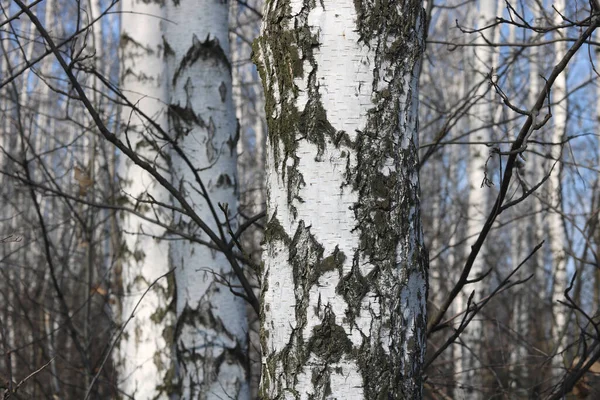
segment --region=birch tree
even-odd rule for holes
[[[225,243],[235,226],[237,176],[236,178],[236,147],[239,134],[232,99],[232,86],[228,31],[228,6],[226,2],[205,1],[201,2],[183,1],[179,2],[167,2],[167,16],[173,23],[166,25],[165,43],[170,75],[169,115],[174,143],[181,151],[173,151],[172,182],[186,197],[196,213]],[[183,398],[219,399],[224,398],[249,399],[249,390],[247,367],[247,342],[248,328],[244,300],[235,294],[240,285],[227,258],[221,253],[207,247],[180,240],[171,243],[171,254],[177,284],[176,303],[177,321],[175,335],[176,356]],[[198,233],[199,228],[184,217],[177,221],[180,229],[191,234]]]
[[[553,275],[552,290],[552,313],[554,320],[552,327],[552,336],[555,342],[555,350],[557,354],[553,359],[553,365],[556,375],[561,375],[564,367],[563,354],[567,343],[568,315],[568,309],[557,301],[564,299],[564,292],[567,287],[567,256],[563,246],[565,242],[562,209],[561,183],[562,167],[561,163],[562,145],[553,145],[550,152],[550,161],[552,169],[547,190],[547,200],[550,211],[548,215],[548,235],[552,260],[552,271]],[[556,78],[552,93],[552,109],[554,125],[551,139],[552,143],[561,143],[564,138],[567,127],[567,83],[566,70]],[[567,51],[567,46],[564,41],[558,40],[554,45],[554,64],[558,64]],[[562,0],[555,3],[556,11],[554,15],[554,23],[559,26],[562,22],[562,16],[558,13],[566,11],[566,2]],[[562,31],[556,30],[556,35],[559,39]]]
[[[239,201],[238,209],[240,217],[247,221],[258,214],[264,215],[265,205],[265,152],[266,120],[264,116],[264,98],[258,72],[252,60],[252,42],[259,35],[262,15],[257,11],[262,9],[263,0],[257,0],[241,4],[235,0],[230,6],[230,31],[233,97],[240,134],[237,146],[237,161]],[[261,360],[259,332],[260,328],[259,315],[252,310],[248,303],[248,327],[249,331],[248,350],[251,398],[256,398],[258,394],[258,387],[260,380]],[[259,223],[251,225],[239,239],[243,252],[258,265],[261,257],[264,217]],[[257,275],[255,269],[246,269],[247,276],[254,289],[258,290]]]
[[[473,105],[470,129],[473,133],[470,137],[470,141],[476,143],[469,146],[469,154],[467,170],[469,182],[467,232],[468,248],[474,243],[480,233],[486,217],[489,193],[487,186],[487,174],[486,167],[489,155],[487,148],[484,144],[492,140],[491,128],[494,109],[491,105],[491,92],[488,84],[489,76],[493,68],[494,54],[492,50],[485,46],[487,40],[494,42],[494,29],[485,31],[477,37],[472,58],[472,73],[479,85],[477,91],[478,102]],[[461,337],[463,348],[459,363],[462,364],[458,382],[460,388],[468,393],[469,398],[478,398],[480,394],[478,388],[481,384],[482,349],[483,323],[479,317],[472,321]],[[496,16],[498,0],[482,0],[477,11],[477,16],[474,21],[478,29],[484,29]],[[460,302],[463,308],[467,307],[470,293],[474,291],[473,301],[477,302],[485,295],[485,287],[483,281],[474,281],[472,286],[467,286]],[[483,250],[476,260],[468,278],[474,280],[481,277],[485,272],[485,253]]]
[[[423,15],[421,1],[366,3],[337,0],[329,3],[267,2],[261,37],[255,43],[254,49],[265,90],[268,127],[267,184],[268,221],[265,233],[264,265],[262,272],[262,340],[263,358],[261,398],[342,398],[347,399],[420,398],[425,344],[427,279],[426,256],[422,243],[417,166],[417,81],[419,60],[423,47]]]
[[[128,322],[115,360],[120,379],[120,388],[129,395],[141,399],[159,398],[166,399],[174,390],[172,386],[175,371],[172,365],[172,352],[174,316],[171,304],[174,294],[173,280],[161,279],[139,304],[135,313],[135,318]],[[160,1],[129,0],[122,4],[121,41],[122,55],[121,80],[122,90],[129,100],[165,130],[167,126],[165,105],[168,100],[166,75],[165,48],[163,44],[163,27],[166,17],[165,8]],[[166,273],[170,269],[168,244],[160,240],[165,230],[130,213],[124,213],[122,227],[126,248],[117,275],[123,288],[122,308],[119,313],[124,324],[151,283]],[[166,216],[153,206],[154,202],[168,203],[169,197],[165,189],[158,185],[151,176],[127,158],[122,158],[120,172],[124,182],[122,189],[126,200],[129,200],[133,209],[145,215],[165,220]],[[167,166],[157,144],[157,134],[147,120],[129,108],[124,108],[122,140],[141,157],[145,159],[164,174]]]

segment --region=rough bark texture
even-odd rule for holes
[[[120,387],[125,393],[138,399],[167,399],[173,392],[172,342],[174,319],[171,304],[174,293],[172,279],[164,279],[159,281],[153,289],[147,293],[125,331],[115,360],[121,383]],[[165,17],[163,4],[159,1],[129,0],[123,3],[121,42],[122,52],[122,86],[125,96],[165,129],[167,122],[164,111],[167,94],[162,27]],[[140,297],[152,282],[169,270],[168,244],[157,239],[164,234],[163,230],[127,212],[123,217],[122,225],[125,241],[125,248],[122,260],[122,268],[117,273],[122,279],[123,295],[121,323],[128,319]],[[148,202],[153,199],[160,202],[168,202],[168,195],[147,173],[123,158],[120,175],[124,178],[123,189],[133,208],[154,218],[158,214]],[[123,137],[138,154],[152,162],[164,173],[165,166],[152,143],[156,143],[157,137],[148,122],[126,107],[123,111]]]
[[[262,399],[417,399],[421,397],[421,367],[425,350],[427,264],[421,231],[417,166],[417,71],[423,46],[423,16],[421,1],[370,2],[341,0],[325,3],[310,1],[270,1],[266,6],[262,35],[255,43],[255,54],[265,89],[267,122],[269,129],[267,164],[268,212],[262,280],[262,310],[261,339],[263,351]]]
[[[172,166],[173,180],[206,223],[225,243],[229,238],[227,218],[234,232],[236,227],[234,218],[237,210],[236,145],[239,134],[232,99],[231,67],[229,59],[228,6],[226,2],[181,0],[167,2],[168,19],[177,23],[166,25],[165,45],[169,68],[170,101],[169,114],[174,139],[189,161],[174,153]],[[176,307],[177,321],[175,336],[176,356],[183,399],[249,399],[247,347],[248,329],[245,302],[231,291],[241,291],[240,286],[225,256],[206,247],[184,241],[174,241],[171,245],[171,255],[177,283]],[[177,221],[180,229],[191,235],[203,235],[186,217]],[[228,205],[227,215],[219,206]]]

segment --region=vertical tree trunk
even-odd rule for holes
[[[236,144],[239,135],[232,98],[231,64],[229,60],[228,7],[227,2],[185,0],[180,2],[167,2],[168,19],[175,22],[165,26],[165,44],[168,56],[170,93],[169,117],[173,128],[172,134],[176,143],[189,158],[190,164],[173,153],[173,183],[181,189],[209,227],[219,234],[223,241],[229,240],[228,219],[234,231],[237,208]],[[177,286],[177,324],[175,333],[176,355],[183,398],[220,399],[224,398],[249,399],[249,385],[247,369],[247,338],[248,332],[245,302],[231,291],[240,291],[240,286],[225,256],[206,247],[184,241],[173,241],[171,247],[171,257],[175,270]],[[180,229],[186,230],[188,219],[184,218],[178,223]],[[227,216],[219,206],[228,205]],[[202,236],[200,232],[192,231],[187,232]]]
[[[555,345],[555,350],[558,354],[553,358],[554,375],[562,375],[564,371],[563,353],[566,343],[566,335],[568,327],[568,309],[563,305],[559,304],[557,300],[564,300],[564,291],[567,286],[567,274],[566,269],[567,259],[564,247],[565,241],[562,214],[561,178],[562,166],[561,162],[562,154],[562,146],[553,145],[550,152],[551,156],[550,165],[554,167],[548,180],[547,195],[548,204],[551,209],[548,215],[548,235],[550,242],[550,250],[552,257],[553,282],[552,287],[552,314],[554,318],[554,323],[552,327],[552,335]],[[552,98],[552,111],[554,124],[551,143],[560,143],[564,138],[567,126],[567,71],[563,71],[557,78],[553,86],[551,94]],[[567,52],[567,43],[563,41],[558,41],[554,44],[555,64],[558,63]],[[555,24],[559,25],[564,22],[558,12],[562,13],[567,9],[566,1],[560,0],[554,3],[557,11],[554,15]],[[560,31],[556,30],[556,35],[560,35]]]
[[[2,279],[0,290],[2,294],[2,302],[7,305],[3,308],[0,324],[0,343],[4,353],[11,349],[16,348],[15,343],[15,318],[16,312],[14,308],[15,300],[15,273],[12,267],[5,268],[0,271]],[[0,190],[2,201],[5,205],[0,208],[0,217],[2,221],[6,221],[2,226],[1,236],[5,237],[18,231],[19,227],[15,225],[13,209],[8,200],[12,197],[16,197],[20,194],[13,193],[8,183],[10,179],[5,175],[0,173]],[[12,107],[10,100],[9,85],[0,89],[0,144],[3,149],[11,149],[11,144],[11,133]],[[0,32],[0,71],[8,71],[9,55],[4,44],[5,32]],[[5,376],[15,372],[15,357],[3,357],[0,364]],[[3,150],[0,154],[0,167],[4,171],[9,171],[10,159]],[[2,260],[8,260],[13,250],[10,244],[2,244]],[[10,6],[10,2],[6,0],[0,0],[0,7],[4,10]]]
[[[39,155],[51,149],[55,139],[41,130],[47,127],[49,132],[55,132],[56,120],[51,117],[57,110],[52,108],[53,93],[50,89],[50,85],[43,82],[39,82],[42,86],[37,96],[39,103],[38,126],[42,128],[37,134],[43,138],[44,148],[36,148]],[[43,309],[40,313],[40,320],[44,321],[43,330],[46,335],[46,351],[49,358],[58,356],[57,346],[58,342],[57,338],[60,324],[60,317]],[[49,308],[56,310],[61,309],[55,297],[46,297],[46,291],[51,280],[49,268],[44,268],[43,277],[43,289],[39,296],[41,302],[45,301],[50,304]],[[44,26],[51,31],[58,24],[55,15],[56,0],[48,0],[45,5],[44,16]],[[51,386],[54,397],[61,398],[62,386],[59,370],[55,363],[51,363],[49,367],[52,373]],[[45,199],[43,203],[49,216],[55,221],[61,218],[61,203],[55,198]],[[47,77],[51,75],[54,58],[48,57],[41,61],[40,76]],[[61,243],[60,238],[61,227],[53,231],[49,239],[57,243]],[[50,165],[59,164],[53,160],[57,155],[52,155]],[[85,373],[86,381],[89,375]]]
[[[265,210],[265,163],[264,152],[266,132],[266,125],[264,111],[264,97],[255,65],[251,62],[252,42],[259,34],[261,19],[248,7],[234,0],[230,8],[230,27],[233,98],[240,131],[240,136],[237,147],[238,155],[237,163],[240,216],[247,217],[256,215]],[[249,338],[248,350],[251,398],[257,398],[261,369],[261,358],[259,334],[260,328],[259,317],[248,303],[247,303]],[[246,229],[240,240],[244,252],[258,265],[261,259],[263,231],[257,224]],[[259,287],[256,271],[248,269],[246,276],[253,287]],[[255,0],[248,4],[256,10],[262,10],[263,0]]]
[[[426,260],[421,231],[417,166],[417,101],[419,60],[423,47],[424,14],[419,0],[369,3],[360,1],[338,0],[324,4],[298,1],[267,3],[261,37],[255,43],[255,52],[265,91],[268,128],[267,183],[268,221],[265,234],[265,259],[262,275],[262,322],[261,338],[263,353],[262,398],[421,399],[421,369],[425,348],[427,277]]]
[[[155,287],[145,295],[133,319],[129,322],[122,338],[115,362],[121,381],[121,390],[137,399],[166,399],[173,393],[172,380],[175,372],[172,363],[173,314],[171,308],[174,291],[172,280],[166,278],[158,281]],[[121,41],[122,55],[122,88],[126,96],[144,112],[166,129],[167,125],[165,106],[167,100],[166,63],[164,58],[163,29],[166,19],[165,9],[161,1],[127,0],[122,5]],[[151,283],[169,270],[168,244],[160,240],[165,231],[127,212],[123,217],[122,224],[126,248],[122,261],[121,279],[124,293],[122,309],[120,313],[121,322],[126,322],[140,298]],[[168,203],[168,195],[147,173],[127,160],[122,160],[120,173],[123,178],[123,189],[133,208],[152,217],[157,215],[151,200]],[[132,149],[147,159],[163,171],[165,166],[160,157],[152,144],[158,139],[148,123],[129,108],[124,108],[122,114],[122,140],[130,143]]]
[[[470,137],[470,141],[485,143],[490,141],[492,135],[490,126],[494,109],[491,105],[491,94],[487,76],[491,72],[494,65],[494,52],[491,48],[486,46],[486,40],[495,42],[495,32],[492,28],[482,32],[485,39],[479,34],[475,41],[478,46],[474,48],[472,71],[476,82],[481,83],[477,91],[478,101],[474,105],[470,128],[473,133]],[[489,192],[486,182],[487,177],[486,164],[489,155],[487,146],[480,144],[469,145],[468,173],[469,185],[467,230],[468,246],[468,252],[480,233],[487,214],[487,207]],[[483,334],[483,324],[480,313],[470,323],[461,336],[463,347],[461,357],[462,371],[457,378],[461,395],[476,400],[482,396],[481,388],[482,384],[482,360],[484,356],[482,348]],[[496,16],[498,0],[481,0],[474,21],[478,29],[488,26]],[[481,280],[466,287],[459,300],[466,309],[469,294],[474,291],[473,301],[477,303],[485,294],[485,284]],[[485,273],[485,248],[483,248],[476,260],[470,272],[469,279],[475,279]]]
[[[233,95],[236,113],[240,128],[240,139],[238,143],[238,176],[241,205],[246,216],[252,216],[264,210],[265,197],[264,184],[265,162],[264,153],[266,129],[264,111],[264,98],[256,72],[255,65],[251,63],[251,42],[258,36],[260,28],[260,19],[245,7],[235,1],[232,5],[230,15],[233,20],[233,28],[236,34],[229,34],[232,39],[231,54],[232,61]],[[260,261],[260,243],[262,239],[262,231],[251,227],[245,234],[243,245],[245,251]],[[262,9],[262,0],[257,0],[250,5],[257,9]]]

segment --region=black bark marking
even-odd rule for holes
[[[213,117],[209,117],[209,123],[207,129],[206,155],[209,163],[213,163],[217,159],[218,155],[218,150],[214,143],[214,138],[216,134],[216,127],[212,118]]]
[[[226,100],[227,88],[224,82],[221,82],[221,84],[219,87],[219,92],[222,104],[223,102],[224,104]]]
[[[236,130],[234,138],[230,136],[226,142],[229,148],[231,158],[234,155],[237,147],[237,144],[240,138],[240,125],[239,120],[236,120]]]
[[[231,71],[231,66],[228,58],[221,46],[218,39],[216,38],[211,39],[209,34],[204,42],[200,41],[194,33],[192,40],[192,45],[188,50],[186,54],[182,59],[173,78],[173,86],[175,86],[180,75],[189,67],[199,60],[207,61],[208,60],[212,60],[215,65],[221,64]]]

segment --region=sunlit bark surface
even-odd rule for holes
[[[417,167],[417,71],[423,46],[423,15],[420,1],[377,2],[341,1],[308,3],[299,1],[267,3],[262,35],[255,43],[255,52],[266,93],[266,114],[269,128],[267,164],[268,212],[262,280],[262,323],[261,338],[263,351],[262,398],[308,399],[313,398],[364,399],[417,399],[421,397],[421,369],[425,348],[425,305],[427,292],[426,255],[422,244]]]
[[[231,239],[229,230],[236,230],[237,197],[236,147],[239,134],[232,98],[231,66],[229,56],[228,21],[228,2],[182,0],[178,2],[167,2],[167,18],[175,23],[166,25],[165,46],[169,69],[170,98],[169,103],[169,117],[172,138],[185,155],[172,151],[172,180],[207,225],[225,241]],[[242,291],[229,263],[224,255],[209,248],[178,239],[171,244],[171,256],[177,283],[176,303],[177,323],[175,333],[176,358],[182,398],[189,399],[249,399],[247,346],[248,329],[245,300],[232,293]],[[180,230],[210,241],[189,219],[177,217],[176,222]]]

